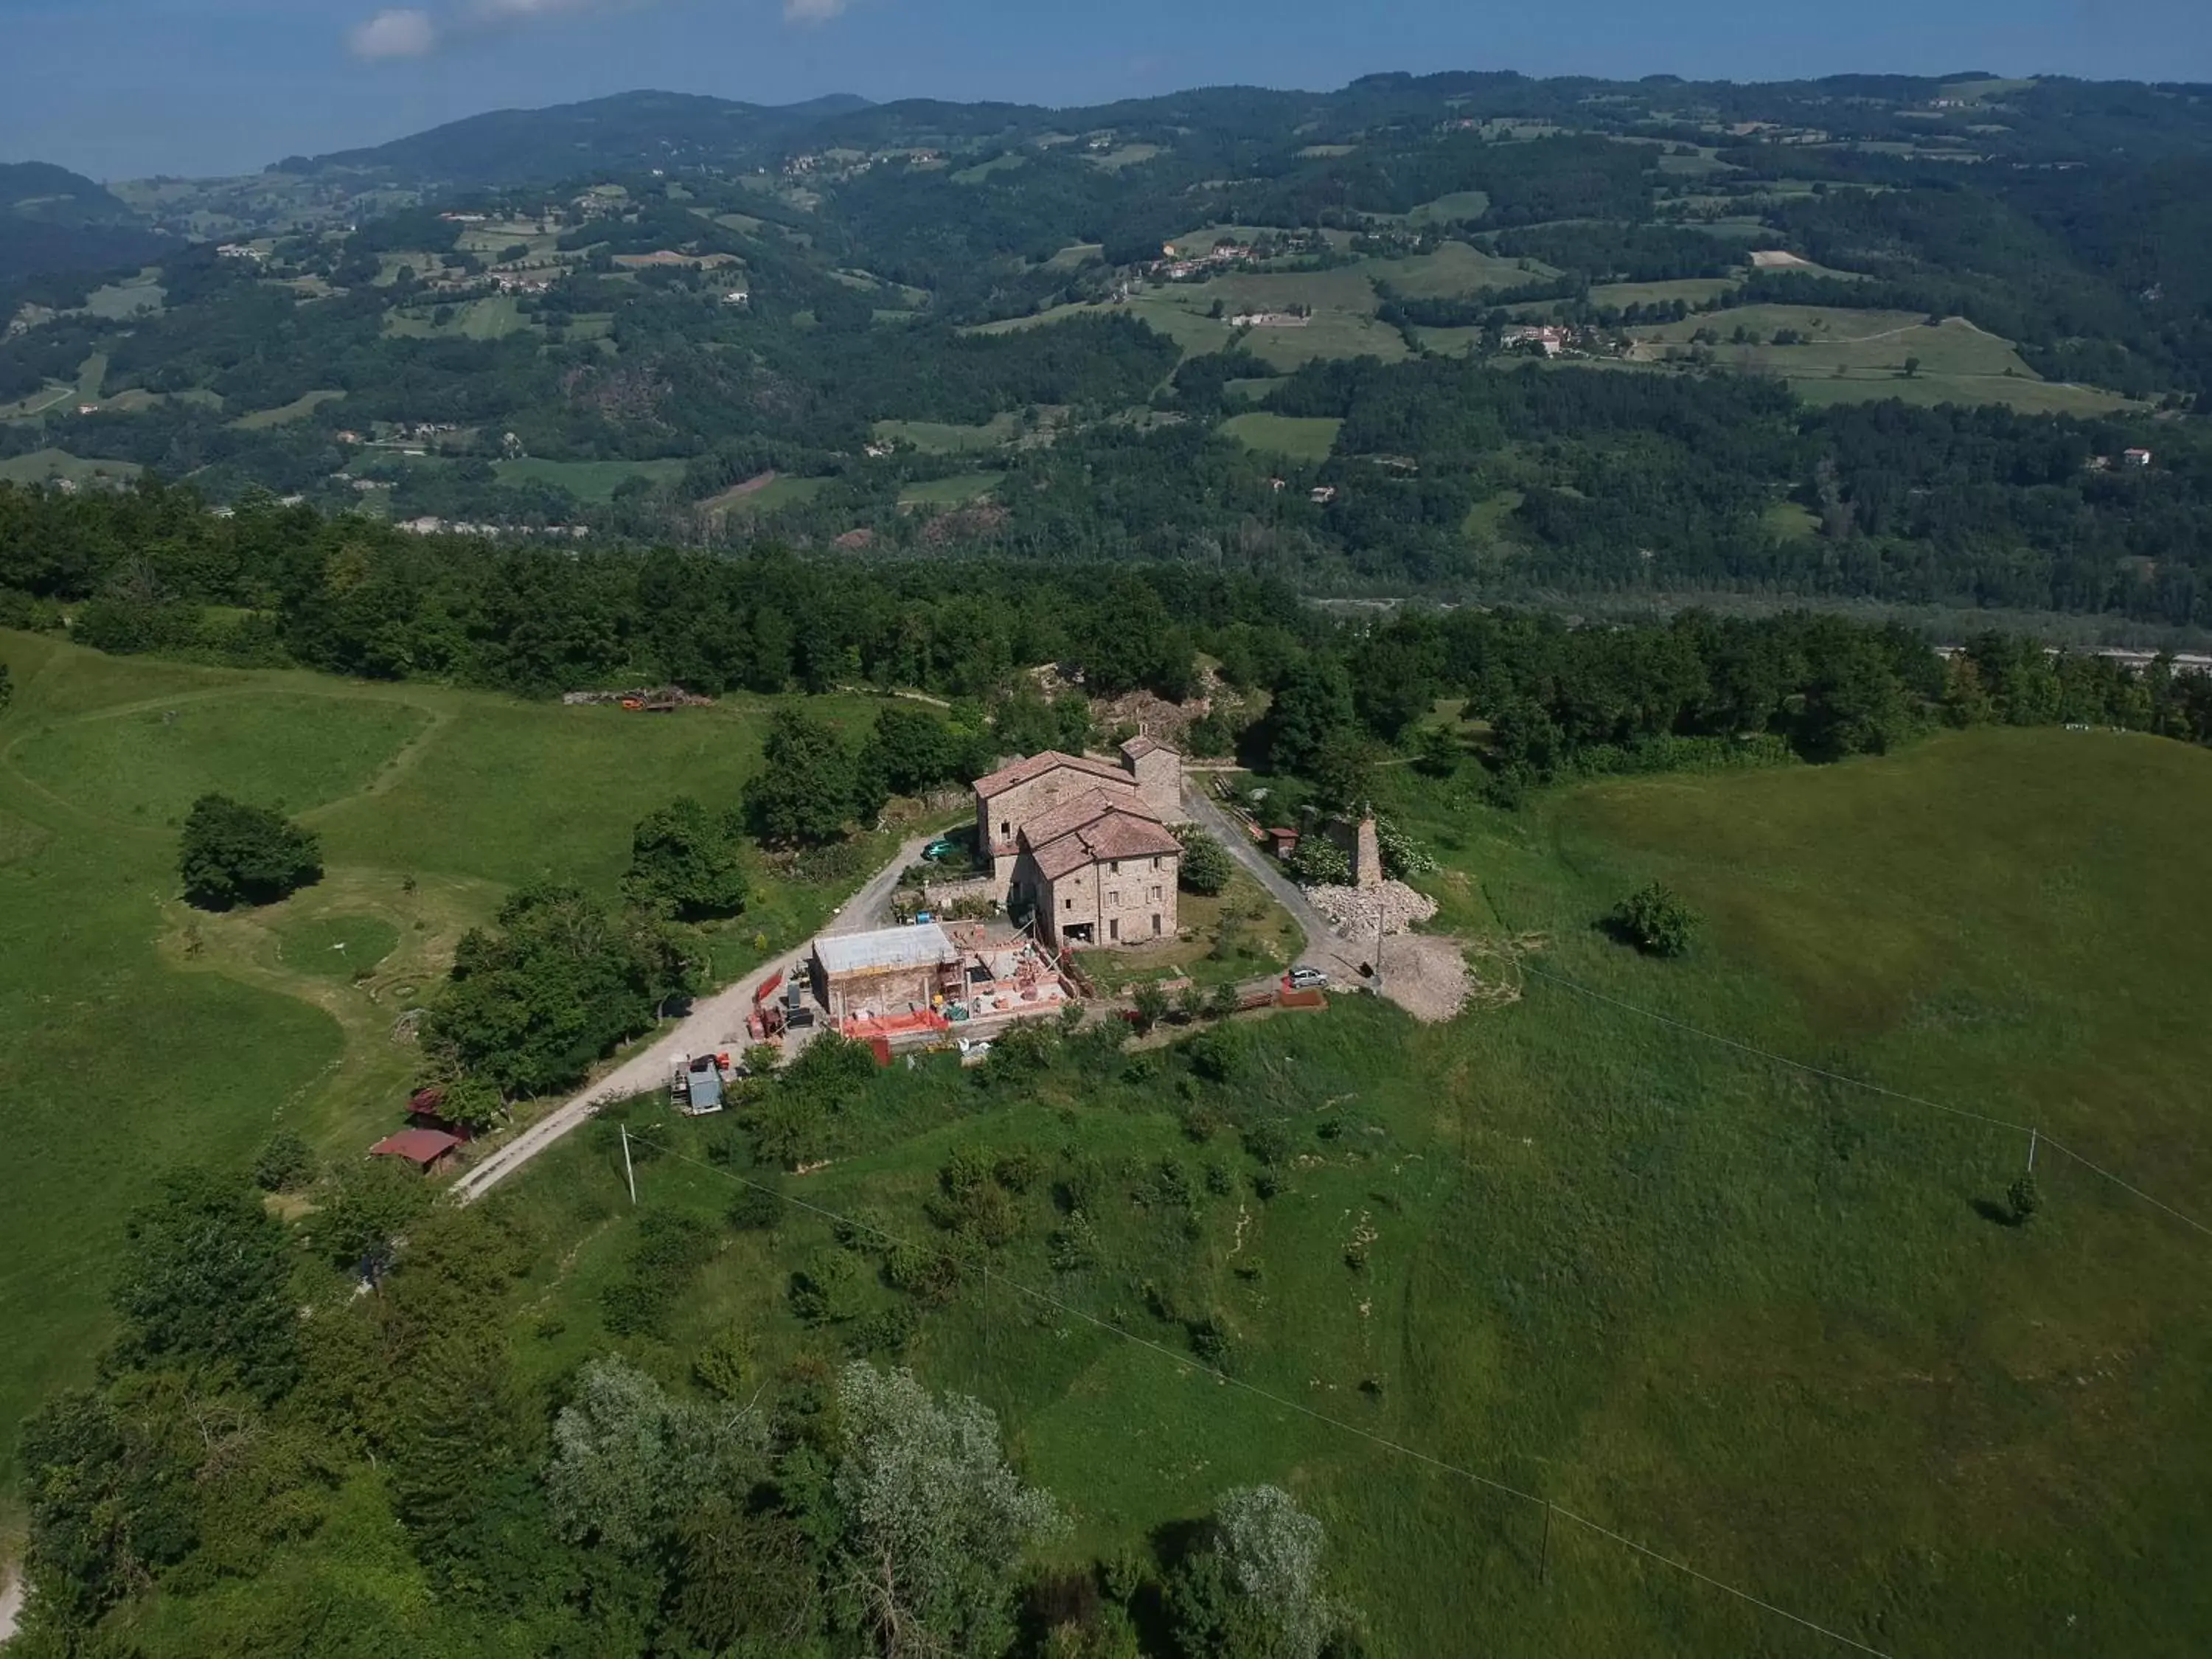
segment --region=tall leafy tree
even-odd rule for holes
[[[257,905],[274,902],[320,879],[323,871],[318,837],[270,809],[254,807],[212,793],[199,798],[192,805],[180,834],[179,870],[187,899],[200,908],[225,909],[241,902]]]
[[[125,1267],[112,1297],[125,1328],[119,1351],[133,1362],[223,1368],[264,1399],[282,1395],[295,1379],[300,1364],[296,1310],[288,1291],[291,1263],[284,1227],[264,1211],[256,1191],[204,1171],[180,1171],[167,1178],[158,1196],[129,1218]]]
[[[777,711],[764,744],[764,769],[746,787],[745,802],[758,832],[765,841],[783,845],[819,844],[837,839],[854,813],[860,781],[854,758],[832,726],[793,706]]]
[[[749,896],[749,882],[742,854],[743,825],[737,814],[713,814],[694,798],[684,796],[645,817],[634,831],[632,860],[623,880],[624,891],[634,902],[662,908],[685,920],[734,915],[743,910]]]
[[[1048,1493],[1024,1486],[1004,1461],[996,1419],[980,1403],[960,1395],[933,1397],[904,1369],[886,1372],[857,1361],[839,1376],[841,1433],[834,1490],[845,1522],[840,1557],[847,1589],[860,1602],[880,1652],[892,1659],[935,1652],[986,1654],[1003,1651],[1012,1638],[1012,1597],[1027,1549],[1058,1528],[1059,1514]]]

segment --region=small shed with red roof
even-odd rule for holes
[[[413,1164],[425,1175],[440,1172],[448,1164],[454,1152],[463,1143],[459,1137],[442,1130],[419,1127],[401,1131],[371,1146],[368,1156],[398,1158]]]

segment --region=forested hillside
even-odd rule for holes
[[[1329,94],[1222,88],[1085,110],[828,99],[782,110],[654,94],[477,118],[374,150],[285,162],[257,179],[118,185],[112,205],[201,240],[0,285],[0,477],[101,487],[151,470],[228,503],[252,488],[387,522],[680,544],[1050,561],[1169,560],[1285,580],[1308,592],[1553,600],[1564,594],[1740,594],[2100,616],[2170,629],[2212,628],[2212,460],[2198,407],[2212,380],[2212,95],[2199,87],[1874,76],[1761,86],[1450,75],[1371,77]]]

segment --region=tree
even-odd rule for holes
[[[1689,949],[1702,922],[1698,915],[1677,893],[1656,879],[1623,900],[1607,917],[1607,926],[1614,934],[1648,954],[1668,957],[1680,957]]]
[[[633,902],[659,907],[684,920],[735,915],[743,910],[749,896],[748,879],[740,851],[744,827],[736,814],[713,815],[694,798],[684,796],[651,814],[635,827],[631,864],[623,879],[624,892]]]
[[[13,687],[8,665],[0,661],[0,714],[5,714],[12,702]]]
[[[1458,734],[1443,726],[1421,726],[1415,738],[1414,767],[1428,777],[1449,778],[1456,770],[1466,750]]]
[[[199,797],[190,811],[180,835],[179,871],[187,900],[198,908],[220,911],[241,902],[258,905],[275,902],[320,879],[323,871],[318,838],[273,810],[254,807],[213,793]]]
[[[1214,1518],[1218,1543],[1230,1581],[1249,1598],[1281,1639],[1274,1650],[1287,1659],[1316,1659],[1339,1616],[1322,1591],[1320,1570],[1325,1534],[1320,1521],[1301,1512],[1287,1493],[1266,1485],[1226,1492],[1218,1502]]]
[[[671,1398],[653,1378],[620,1358],[588,1362],[578,1376],[574,1399],[556,1418],[546,1485],[556,1529],[568,1541],[634,1555],[665,1540],[687,1512],[720,1495],[743,1493],[763,1472],[764,1443],[758,1417],[739,1407]]]
[[[1048,1493],[1024,1486],[1003,1460],[997,1421],[979,1402],[957,1395],[934,1398],[903,1368],[886,1373],[857,1361],[839,1376],[841,1419],[834,1491],[843,1516],[840,1565],[881,1652],[896,1659],[927,1653],[986,1654],[1004,1651],[1012,1638],[1012,1601],[1025,1550],[1057,1530],[1060,1517]]]
[[[1904,360],[1903,371],[1903,377],[1909,380],[1916,379],[1922,366],[1922,360],[1917,356],[1909,356]]]
[[[127,1254],[111,1299],[126,1324],[119,1351],[132,1362],[225,1368],[262,1399],[273,1399],[289,1389],[299,1371],[298,1319],[289,1290],[291,1255],[284,1227],[264,1209],[257,1194],[204,1171],[182,1171],[167,1177],[157,1199],[132,1213],[126,1225]]]
[[[1169,994],[1155,983],[1147,981],[1137,987],[1132,995],[1138,1031],[1148,1034],[1167,1014],[1170,1006]]]
[[[696,989],[701,966],[690,940],[668,925],[635,912],[616,918],[575,887],[541,881],[514,894],[498,912],[498,933],[472,930],[460,940],[448,982],[438,991],[422,1024],[422,1042],[448,1073],[485,1078],[509,1095],[544,1093],[574,1082],[615,1043],[652,1027],[666,998]]]
[[[1278,685],[1267,722],[1267,764],[1277,772],[1298,774],[1309,771],[1329,739],[1352,726],[1354,714],[1349,681],[1342,666],[1334,657],[1307,656],[1291,665]]]
[[[1178,884],[1183,890],[1207,897],[1219,895],[1229,885],[1235,866],[1229,852],[1216,837],[1196,825],[1184,825],[1175,831],[1183,848],[1179,867]]]
[[[2019,1226],[2026,1225],[2042,1207],[2039,1185],[2033,1172],[2029,1171],[2018,1177],[2008,1188],[2008,1197],[2013,1225]]]
[[[839,838],[854,813],[860,783],[854,762],[832,727],[796,708],[786,708],[775,714],[764,748],[764,769],[745,788],[745,804],[758,834],[768,842],[783,845],[822,844]]]

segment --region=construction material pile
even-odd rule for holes
[[[1317,885],[1306,889],[1307,896],[1322,915],[1354,943],[1376,937],[1378,921],[1384,934],[1399,933],[1434,916],[1438,908],[1437,901],[1398,881],[1386,881],[1375,887],[1364,889],[1339,885]]]

